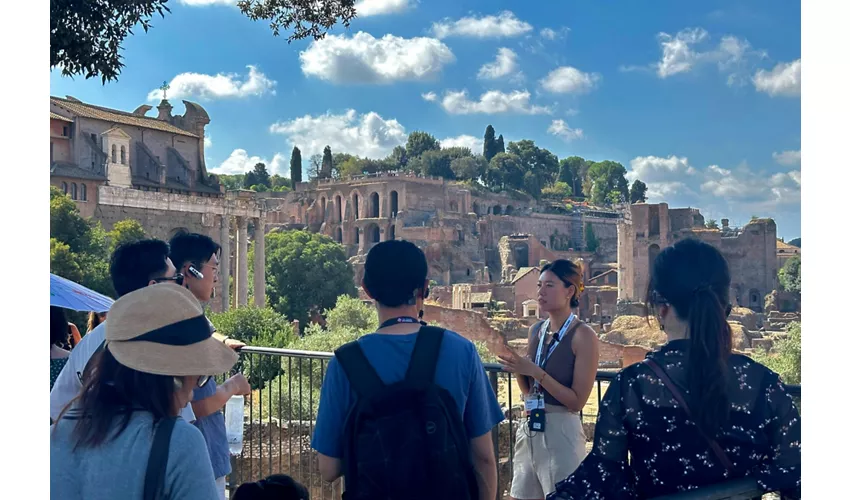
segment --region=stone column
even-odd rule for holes
[[[230,271],[231,267],[230,252],[230,234],[232,225],[230,216],[224,214],[221,218],[221,235],[220,239],[221,251],[221,256],[219,264],[219,274],[221,282],[221,311],[224,312],[228,311],[230,306]]]
[[[265,307],[266,302],[265,297],[265,245],[264,241],[265,221],[265,214],[263,214],[255,220],[254,241],[255,245],[254,268],[254,303],[255,307]]]
[[[244,307],[248,305],[248,240],[247,229],[248,219],[244,217],[237,217],[237,253],[236,257],[237,261],[237,268],[236,285],[237,289],[236,302],[236,307]]]

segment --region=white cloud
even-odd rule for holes
[[[408,39],[388,34],[377,40],[370,33],[358,32],[353,37],[330,35],[320,40],[312,42],[308,48],[300,53],[301,69],[306,76],[312,76],[335,83],[376,83],[383,84],[398,81],[432,80],[439,75],[444,65],[454,62],[455,58],[448,46],[433,38],[420,37]]]
[[[293,120],[275,123],[270,128],[270,132],[284,135],[292,146],[298,146],[302,152],[302,159],[321,152],[326,145],[331,145],[335,152],[344,152],[364,157],[381,158],[389,154],[395,146],[406,143],[407,135],[403,126],[395,119],[387,120],[374,112],[359,114],[351,108],[342,114],[306,115]]]
[[[227,159],[218,166],[210,169],[214,173],[231,175],[244,173],[253,169],[257,163],[265,163],[268,172],[273,175],[276,174],[286,177],[289,175],[289,163],[287,158],[281,153],[276,153],[270,162],[264,158],[257,156],[249,156],[246,150],[242,149],[235,149]]]
[[[432,25],[432,32],[438,38],[442,39],[452,36],[478,38],[516,37],[534,30],[532,25],[519,19],[511,11],[503,11],[496,16],[490,15],[482,17],[468,16],[455,21],[445,19]]]
[[[582,139],[584,137],[582,129],[576,129],[570,128],[568,124],[562,119],[553,120],[547,131],[548,133],[559,137],[568,142],[578,139]]]
[[[414,0],[362,0],[355,5],[356,14],[358,18],[374,16],[379,15],[394,14],[403,12],[413,7],[415,3]]]
[[[756,90],[767,93],[771,96],[799,96],[801,93],[801,58],[789,63],[779,63],[771,71],[758,70],[753,79]]]
[[[698,43],[704,40],[708,37],[708,32],[701,28],[687,29],[681,31],[674,36],[662,32],[657,35],[662,49],[662,59],[657,64],[657,72],[659,77],[664,78],[678,73],[690,71],[698,58],[698,54],[692,50],[691,45]]]
[[[630,161],[631,170],[625,175],[630,182],[639,179],[647,185],[647,194],[649,199],[653,201],[662,201],[671,195],[690,195],[695,192],[689,187],[698,171],[691,165],[686,157],[680,157],[671,155],[666,158],[653,156],[637,157]]]
[[[436,93],[432,91],[431,92],[423,93],[422,96],[423,99],[429,102],[434,102],[436,101],[438,97]]]
[[[207,135],[204,138],[204,149],[206,150],[212,147],[212,141],[211,136]]]
[[[485,64],[479,69],[478,78],[487,80],[498,79],[516,73],[519,67],[517,54],[512,50],[504,47],[498,49],[495,61]]]
[[[706,43],[711,39],[709,33],[701,28],[687,28],[673,35],[661,32],[657,36],[662,53],[660,61],[649,66],[661,78],[666,78],[679,74],[687,73],[704,64],[716,64],[719,72],[727,76],[727,84],[733,85],[745,82],[744,76],[747,72],[752,60],[766,57],[766,52],[754,50],[749,42],[730,35],[723,36],[717,46],[711,46]],[[626,66],[619,67],[621,71],[627,72],[643,69],[639,66]]]
[[[236,99],[263,95],[267,93],[275,94],[276,81],[270,79],[254,66],[249,65],[247,78],[243,79],[237,74],[224,74],[210,75],[195,73],[184,73],[176,75],[169,84],[167,95],[171,99],[194,98],[202,100],[229,99]],[[162,100],[163,93],[161,89],[154,89],[148,95],[148,101]]]
[[[736,211],[741,212],[748,211],[759,212],[769,216],[783,210],[794,209],[794,204],[800,203],[800,170],[775,173],[753,171],[745,161],[730,170],[713,164],[701,169],[693,167],[685,157],[670,156],[666,158],[649,156],[634,158],[630,163],[631,169],[626,176],[630,182],[639,179],[647,184],[649,201],[688,205],[723,212]]]
[[[784,151],[780,153],[774,152],[772,156],[775,161],[779,164],[785,166],[800,166],[801,162],[801,150],[790,150],[788,151]]]
[[[497,114],[502,113],[525,114],[551,114],[551,109],[544,106],[531,105],[531,94],[527,91],[513,91],[509,93],[493,90],[488,91],[481,95],[478,101],[470,100],[466,90],[460,91],[448,91],[444,94],[441,105],[445,111],[451,114]]]
[[[456,147],[465,147],[470,149],[475,154],[480,154],[483,150],[483,138],[471,136],[472,135],[459,135],[461,136],[447,138],[440,140],[441,147],[445,148]]]
[[[593,89],[601,77],[598,73],[585,73],[573,67],[565,66],[557,68],[549,73],[540,83],[548,91],[554,93],[570,93],[579,94],[588,92]]]

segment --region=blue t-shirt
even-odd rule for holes
[[[490,385],[481,361],[473,344],[456,333],[446,330],[441,347],[436,369],[435,383],[448,391],[456,402],[464,423],[467,436],[471,439],[484,435],[505,418],[504,414]],[[320,453],[333,458],[342,458],[344,425],[347,416],[355,401],[355,395],[342,368],[335,358],[330,360],[322,387],[319,408],[311,446]],[[385,384],[400,382],[405,376],[417,337],[416,333],[400,335],[374,333],[363,336],[358,341],[367,359]]]
[[[227,441],[224,414],[219,410],[209,415],[198,419],[193,423],[202,433],[206,443],[215,478],[219,478],[225,476],[231,472],[230,455],[229,445]],[[193,392],[193,401],[200,401],[216,394],[217,386],[215,380],[211,378],[202,388],[196,388]]]

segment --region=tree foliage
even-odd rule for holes
[[[794,246],[798,248],[801,248],[801,238],[797,238],[790,240],[788,243],[789,245]]]
[[[435,150],[433,151],[440,150],[440,142],[432,135],[422,131],[413,131],[408,137],[406,147],[406,155],[409,160],[420,156],[427,151]]]
[[[542,190],[542,197],[547,199],[558,200],[562,200],[571,196],[572,192],[569,183],[558,181],[552,185],[547,187]]]
[[[291,154],[290,165],[291,186],[294,190],[297,183],[302,182],[302,163],[301,152],[298,147],[294,147]]]
[[[482,152],[485,159],[488,162],[499,152],[497,142],[496,143],[495,131],[492,125],[488,125],[485,131],[483,145],[483,150]]]
[[[646,202],[647,185],[638,179],[633,182],[629,192],[629,201],[633,204],[638,203],[642,203]]]
[[[705,226],[708,229],[719,229],[718,222],[714,219],[710,219],[706,221]]]
[[[599,241],[595,234],[592,224],[588,223],[585,226],[585,246],[587,251],[591,252],[595,252],[599,247]]]
[[[83,218],[70,197],[51,185],[50,192],[50,272],[76,282],[100,293],[115,297],[115,293],[108,273],[108,236],[99,224]]]
[[[269,304],[279,313],[289,318],[299,320],[302,324],[306,324],[312,311],[320,311],[332,307],[340,295],[354,296],[355,292],[353,281],[354,273],[348,261],[343,247],[326,236],[305,231],[271,232],[266,238],[266,290]]]
[[[625,177],[626,169],[620,164],[616,162],[606,160],[601,162],[594,162],[587,171],[586,185],[591,185],[590,198],[593,203],[599,205],[622,202],[629,193],[628,182]]]
[[[347,29],[355,15],[354,0],[325,0],[321,3],[310,0],[239,0],[237,4],[242,13],[250,19],[255,21],[259,20],[268,21],[274,36],[279,36],[281,30],[292,30],[286,41],[290,42],[310,37],[316,40],[323,38],[329,29],[339,22]]]
[[[784,383],[796,385],[801,383],[801,325],[799,322],[789,323],[786,337],[777,341],[773,347],[772,352],[768,353],[762,349],[753,354],[753,359],[769,368],[778,374]]]
[[[91,1],[69,0],[50,0],[50,68],[59,68],[64,76],[82,75],[86,78],[100,77],[103,83],[117,79],[124,65],[122,61],[122,45],[127,36],[133,34],[133,28],[140,26],[146,32],[152,27],[151,20],[155,13],[162,17],[170,11],[166,5],[169,0],[103,0]],[[288,42],[306,38],[321,39],[334,24],[340,23],[347,28],[355,15],[354,0],[328,0],[318,3],[311,0],[239,0],[238,5],[242,13],[250,19],[268,21],[274,35],[278,36],[281,30],[289,30]]]
[[[253,170],[246,172],[243,179],[243,186],[251,188],[255,186],[265,186],[267,191],[271,186],[270,175],[267,170],[265,163],[260,162],[254,165]]]
[[[121,245],[138,241],[145,239],[146,235],[143,227],[136,219],[126,219],[115,223],[113,230],[108,233],[109,243],[109,253],[111,254],[117,247]]]
[[[782,290],[790,292],[801,293],[801,257],[795,255],[786,261],[785,263],[778,273],[778,279]]]
[[[475,155],[456,158],[451,160],[451,169],[456,179],[461,180],[469,180],[474,181],[483,177],[487,169],[488,164],[483,155]]]
[[[286,318],[270,308],[239,307],[222,313],[212,313],[209,317],[218,332],[253,346],[283,348],[290,344],[294,336],[292,326]],[[243,355],[235,368],[244,374],[253,388],[258,389],[263,387],[267,383],[283,373],[278,359],[273,356],[259,356],[248,363]]]

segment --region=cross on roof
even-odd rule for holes
[[[171,89],[170,88],[170,84],[169,86],[168,83],[164,81],[162,86],[159,89],[163,91],[163,100],[166,100],[167,98],[167,90]]]

